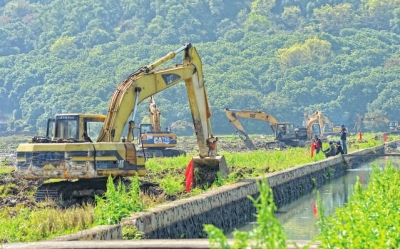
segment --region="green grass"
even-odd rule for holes
[[[51,208],[39,208],[39,207],[31,209],[23,206],[12,207],[3,208],[0,212],[0,225],[1,229],[0,236],[0,243],[17,242],[38,241],[47,238],[52,238],[61,235],[75,232],[92,227],[94,220],[93,207],[89,206],[85,206],[77,208],[72,208],[64,210]]]
[[[5,166],[1,164],[0,165],[0,176],[10,176],[11,178],[11,174],[14,170],[14,167],[9,166]]]
[[[70,208],[65,210],[57,208],[42,206],[31,208],[20,206],[3,208],[0,212],[0,242],[13,242],[36,241],[55,237],[60,235],[67,234],[92,227],[97,224],[116,224],[122,218],[133,212],[137,212],[161,203],[160,200],[154,199],[154,203],[147,201],[145,206],[137,194],[138,190],[130,191],[120,186],[114,189],[110,187],[103,199],[98,199],[97,207],[87,206]],[[168,195],[176,195],[180,198],[201,194],[208,189],[235,182],[240,179],[256,177],[263,175],[268,172],[275,172],[295,166],[326,159],[322,152],[310,159],[310,148],[292,148],[284,151],[269,151],[261,150],[245,153],[234,153],[220,152],[226,157],[227,163],[233,170],[227,179],[218,178],[212,186],[203,186],[192,189],[191,193],[186,193],[184,186],[184,172],[192,156],[182,156],[174,158],[161,158],[151,159],[146,162],[148,173],[144,179],[159,183]],[[367,142],[358,144],[368,147],[380,145],[382,141],[373,139],[374,135],[365,134],[364,138]],[[0,174],[11,176],[14,167],[0,166]],[[136,231],[126,231],[125,238],[140,238]],[[238,233],[244,241],[246,235]],[[349,151],[358,150],[354,145]],[[389,142],[396,137],[388,136]],[[353,144],[358,143],[355,138]],[[3,188],[1,191],[10,191]],[[235,139],[232,135],[229,139]],[[349,141],[354,138],[350,136]]]

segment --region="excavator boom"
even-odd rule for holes
[[[225,111],[227,117],[229,121],[232,125],[235,131],[244,142],[247,148],[251,149],[255,149],[255,146],[249,137],[239,120],[238,117],[242,118],[258,120],[261,120],[266,122],[269,123],[272,130],[275,134],[276,125],[277,121],[276,118],[271,115],[264,112],[258,111],[246,110],[242,110],[230,109],[226,108]]]

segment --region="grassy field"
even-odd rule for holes
[[[131,212],[145,210],[165,202],[171,199],[178,199],[196,195],[213,188],[226,184],[230,184],[242,179],[252,178],[298,165],[319,161],[325,158],[322,152],[310,158],[310,148],[291,148],[284,150],[277,150],[267,151],[263,149],[254,151],[232,152],[234,148],[241,148],[242,141],[234,136],[228,136],[221,141],[231,141],[231,145],[226,146],[227,150],[220,150],[220,154],[225,156],[231,172],[227,179],[220,179],[210,186],[200,186],[187,193],[184,186],[184,171],[195,152],[188,152],[188,155],[175,158],[160,158],[148,160],[146,164],[148,172],[143,179],[160,185],[166,194],[159,196],[146,196],[141,193],[118,188],[110,191],[106,197],[93,205],[76,206],[66,209],[60,208],[57,203],[47,202],[27,205],[23,203],[17,203],[13,206],[2,207],[0,211],[0,224],[2,228],[0,232],[0,242],[36,241],[50,238],[88,228],[98,224],[111,224],[116,223]],[[381,145],[383,142],[382,138],[374,134],[365,134],[363,142],[359,142],[357,137],[349,137],[349,153],[358,149],[366,148]],[[16,187],[13,182],[3,181],[0,190],[0,201],[11,197],[15,191],[8,191]],[[5,179],[12,177],[12,167],[0,164],[0,178]],[[25,192],[27,198],[33,198],[34,190]],[[390,136],[389,141],[399,138]],[[134,200],[135,205],[130,204],[129,200]],[[325,143],[324,148],[329,147]]]

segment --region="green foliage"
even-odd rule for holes
[[[338,4],[333,6],[329,5],[322,6],[321,8],[314,9],[314,15],[319,24],[319,27],[324,31],[335,34],[339,34],[340,30],[352,26],[355,15],[351,5],[347,3],[342,4]]]
[[[276,208],[273,199],[272,189],[268,185],[268,183],[265,179],[257,183],[260,193],[260,194],[256,199],[249,197],[252,201],[256,209],[256,217],[258,225],[248,232],[240,231],[236,231],[233,233],[234,239],[234,245],[229,244],[223,230],[219,229],[212,225],[204,225],[204,230],[208,233],[211,248],[287,248],[286,241],[286,235],[284,229],[274,215]]]
[[[107,182],[107,191],[105,192],[103,197],[96,196],[96,205],[94,211],[96,215],[96,219],[95,223],[100,225],[104,225],[115,224],[119,223],[121,219],[128,216],[132,213],[141,211],[144,209],[141,198],[139,196],[139,188],[140,184],[138,176],[133,178],[129,187],[127,191],[125,185],[119,178],[117,187],[115,187],[113,178],[110,175]]]
[[[362,190],[359,178],[357,181],[354,191],[354,195],[349,201],[346,206],[336,209],[334,215],[328,218],[323,216],[323,210],[319,210],[320,216],[320,220],[321,232],[317,239],[321,241],[320,248],[398,248],[400,245],[400,235],[398,232],[400,221],[398,215],[398,208],[400,205],[400,193],[399,189],[400,183],[400,171],[390,163],[382,170],[375,164],[367,190]],[[318,207],[322,207],[319,202]]]
[[[170,175],[168,175],[160,179],[160,187],[161,187],[165,190],[166,194],[170,195],[174,195],[181,191],[185,190],[184,186],[181,181],[176,181],[174,176]]]
[[[124,240],[136,240],[143,239],[144,237],[144,233],[136,228],[135,227],[127,226],[123,226],[122,229],[122,236]]]
[[[245,30],[250,31],[266,31],[270,28],[272,24],[265,16],[255,13],[250,13],[244,25]]]
[[[42,132],[47,118],[61,112],[106,113],[110,97],[118,83],[142,65],[146,65],[181,46],[185,42],[191,42],[197,47],[202,58],[212,116],[213,132],[217,134],[230,134],[231,130],[223,112],[226,107],[242,109],[257,109],[270,112],[279,120],[300,124],[304,110],[320,108],[334,123],[353,124],[355,115],[380,110],[390,119],[396,119],[399,106],[397,76],[400,72],[398,63],[400,42],[398,0],[336,0],[283,1],[267,0],[242,1],[202,0],[181,2],[171,1],[147,1],[137,0],[109,1],[77,0],[25,1],[7,1],[0,5],[0,100],[2,104],[0,110],[4,113],[19,112],[11,124],[16,129]],[[180,85],[159,93],[158,98],[166,125],[181,120],[192,121],[184,86]],[[263,133],[267,129],[251,122],[246,130],[250,133]],[[136,122],[148,115],[146,105],[139,105]],[[177,58],[171,65],[182,61]]]
[[[304,44],[295,44],[288,48],[278,49],[277,56],[279,59],[282,68],[286,69],[288,68],[310,63],[314,62],[315,63],[323,63],[329,59],[332,54],[331,48],[331,44],[327,41],[316,38],[306,40]]]

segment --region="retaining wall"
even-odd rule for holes
[[[220,187],[197,196],[176,201],[156,207],[147,212],[134,213],[131,217],[124,218],[119,225],[98,227],[73,234],[59,237],[53,240],[99,240],[122,239],[121,226],[135,227],[144,233],[146,238],[153,239],[204,238],[203,224],[212,224],[227,231],[241,226],[254,218],[255,209],[248,197],[252,195],[255,199],[259,193],[256,183],[256,179],[242,180],[235,184]],[[330,179],[342,176],[345,172],[347,167],[356,167],[361,163],[371,160],[376,157],[365,156],[365,154],[384,154],[384,145],[372,148],[351,153],[357,155],[364,155],[359,157],[355,156],[349,157],[337,156],[313,163],[295,167],[282,171],[265,175],[273,191],[275,204],[279,207],[311,191],[315,185],[320,186]],[[386,143],[386,146],[396,147],[396,142]]]

